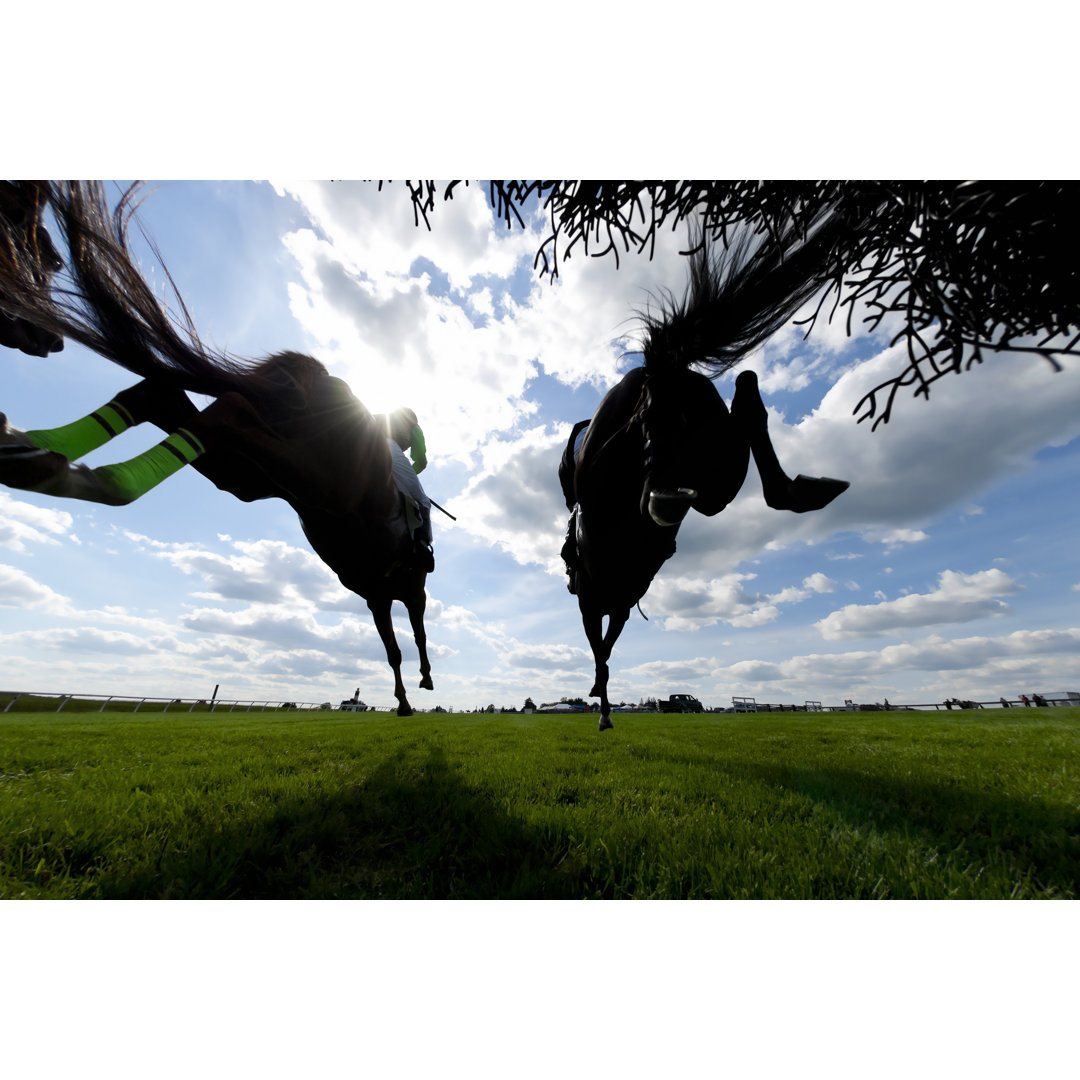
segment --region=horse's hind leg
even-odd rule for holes
[[[799,475],[793,480],[787,476],[780,465],[767,431],[767,413],[758,391],[756,375],[751,371],[745,371],[738,376],[731,414],[737,429],[744,435],[752,453],[762,481],[763,494],[767,505],[775,509],[785,509],[800,513],[821,509],[849,487],[849,482],[825,477],[815,478]]]
[[[686,450],[697,469],[699,493],[693,504],[693,509],[706,516],[714,516],[730,504],[741,489],[748,471],[750,458],[750,445],[739,425],[735,423],[723,399],[712,384],[702,377],[687,398],[687,420],[691,430]]]

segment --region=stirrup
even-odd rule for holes
[[[672,527],[680,524],[698,497],[698,492],[691,488],[682,487],[668,490],[655,489],[647,491],[646,508],[649,515],[656,524],[666,527]]]

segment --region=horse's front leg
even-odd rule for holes
[[[413,716],[413,711],[408,701],[401,675],[402,655],[395,638],[391,616],[391,600],[387,598],[378,598],[367,602],[386,653],[388,662],[392,669],[395,681],[394,694],[398,702],[397,716]]]
[[[417,596],[406,603],[416,645],[419,653],[421,679],[418,687],[429,690],[433,690],[433,682],[431,676],[431,668],[427,651],[427,639],[423,620],[426,607],[426,593],[421,580]]]
[[[629,616],[629,609],[624,613],[610,615],[606,634],[602,626],[603,614],[586,600],[579,597],[579,606],[581,610],[584,630],[594,656],[595,672],[595,682],[588,696],[600,698],[601,712],[598,729],[602,731],[613,728],[608,691],[609,670],[608,661],[614,646]]]
[[[206,452],[204,443],[192,430],[200,414],[180,389],[145,380],[121,392],[103,406],[83,418],[57,428],[19,431],[10,427],[0,413],[0,481],[6,485],[43,494],[117,506],[129,504],[187,464],[195,463]],[[163,442],[126,462],[92,468],[74,462],[129,429],[148,420],[171,434]]]

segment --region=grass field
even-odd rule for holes
[[[0,898],[1077,898],[1080,886],[1080,709],[1055,708],[938,713],[907,712],[616,717],[616,730],[600,735],[594,716],[429,714],[402,719],[384,714],[305,713],[9,714],[0,716]]]

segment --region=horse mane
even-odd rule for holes
[[[832,208],[824,210],[807,227],[790,223],[783,231],[763,239],[744,228],[717,250],[700,230],[692,231],[688,283],[681,301],[666,291],[658,298],[659,310],[637,313],[643,328],[640,351],[644,354],[646,369],[651,373],[699,367],[713,379],[735,366],[785,324],[827,281],[822,275],[841,229],[851,228]]]
[[[31,181],[18,184],[21,210],[37,219],[39,233],[48,236],[41,225],[45,211],[51,212],[67,255],[63,270],[43,262],[50,252],[41,244],[4,245],[0,252],[0,294],[4,306],[34,325],[72,339],[143,378],[161,378],[185,389],[213,396],[232,390],[263,387],[270,394],[282,376],[281,361],[245,360],[214,351],[201,341],[183,300],[155,244],[143,233],[172,293],[172,309],[159,300],[137,266],[128,244],[128,229],[135,212],[138,184],[129,188],[111,211],[102,183],[78,181]]]

